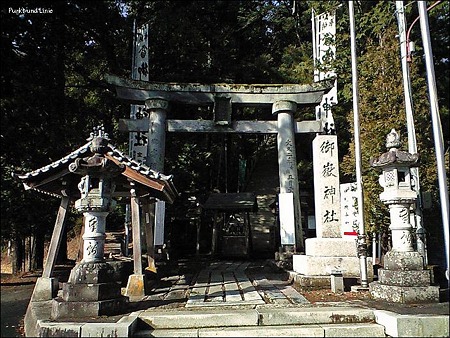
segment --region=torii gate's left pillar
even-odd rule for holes
[[[301,215],[297,167],[293,113],[297,110],[297,102],[281,100],[273,103],[272,109],[272,113],[277,115],[277,125],[278,131],[277,138],[280,188],[279,201],[280,233],[282,249],[285,252],[303,251],[303,237],[301,221]]]
[[[169,101],[159,98],[152,98],[145,101],[146,108],[149,115],[148,150],[146,164],[148,166],[152,169],[159,172],[163,172],[164,170],[166,131],[166,118],[169,107]],[[154,233],[154,246],[160,246],[164,244],[164,237],[165,201],[157,201],[156,203],[149,206],[150,218],[150,224],[154,224],[155,228]],[[149,246],[150,242],[146,244]]]

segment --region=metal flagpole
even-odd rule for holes
[[[440,119],[435,76],[433,58],[428,20],[428,15],[426,7],[426,1],[418,1],[421,31],[425,56],[426,69],[430,106],[434,139],[436,154],[439,188],[442,216],[446,256],[446,265],[447,263],[446,276],[449,284],[450,284],[449,275],[449,199],[445,168],[444,160],[443,141],[442,127]]]
[[[357,190],[358,212],[358,222],[359,226],[358,241],[358,256],[360,261],[361,281],[361,287],[368,287],[367,266],[367,248],[363,212],[364,214],[364,206],[361,163],[360,131],[359,120],[359,95],[357,67],[356,50],[355,25],[354,20],[354,10],[353,1],[348,1],[349,5],[350,28],[351,44],[352,81],[353,101],[354,123],[355,160],[356,164],[356,178]]]
[[[408,59],[408,44],[406,32],[406,25],[404,11],[403,1],[396,1],[396,7],[401,55],[401,61],[403,76],[405,106],[407,126],[408,140],[408,152],[412,154],[417,153],[417,147],[415,130],[413,112],[414,114],[413,106],[411,86]],[[411,215],[411,223],[415,224],[417,250],[423,257],[425,266],[427,265],[426,236],[422,221],[422,200],[420,192],[419,169],[416,167],[411,169],[413,190],[417,193],[417,198],[414,211]]]

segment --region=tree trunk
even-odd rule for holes
[[[32,235],[28,236],[27,236],[25,240],[25,248],[26,266],[25,271],[28,272],[32,271],[32,264],[34,253],[34,236]]]
[[[33,254],[32,259],[33,257],[32,264],[32,270],[34,271],[43,269],[44,251],[44,237],[43,235],[38,229],[34,235]]]
[[[12,244],[11,256],[12,272],[13,275],[16,275],[23,271],[23,245],[22,240],[20,237],[16,236],[16,237]]]

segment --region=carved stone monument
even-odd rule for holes
[[[379,270],[379,280],[369,284],[369,291],[374,299],[382,299],[393,302],[404,303],[433,302],[439,302],[439,286],[431,286],[431,271],[424,269],[424,259],[413,247],[413,229],[409,219],[410,209],[416,201],[417,195],[412,189],[410,168],[416,166],[419,158],[418,154],[413,154],[397,149],[400,145],[400,136],[393,128],[386,138],[387,152],[376,158],[371,158],[371,166],[382,170],[379,181],[384,190],[380,195],[381,201],[389,207],[390,217],[390,226],[392,241],[392,248],[384,257],[384,268]]]
[[[313,142],[314,191],[315,203],[316,238],[309,238],[305,240],[305,255],[293,255],[293,269],[297,274],[294,281],[302,287],[321,288],[327,288],[331,286],[331,274],[339,272],[346,279],[350,278],[355,281],[360,275],[360,268],[355,239],[349,236],[345,236],[342,228],[339,175],[337,135],[328,135],[317,135]],[[373,278],[373,265],[369,259],[367,265],[369,278]]]

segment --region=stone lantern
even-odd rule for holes
[[[379,270],[379,280],[371,283],[369,287],[371,293],[374,298],[403,303],[430,302],[439,302],[439,286],[431,286],[431,271],[424,269],[423,257],[413,248],[413,229],[410,223],[410,209],[415,202],[417,197],[411,186],[410,168],[418,165],[419,154],[413,154],[397,149],[401,146],[399,134],[393,128],[386,138],[386,146],[388,150],[379,157],[371,159],[371,166],[383,170],[378,181],[384,190],[380,195],[380,200],[388,206],[390,214],[390,226],[392,242],[392,249],[386,253],[384,260],[384,268]]]
[[[127,299],[121,295],[120,285],[114,281],[114,268],[105,260],[104,256],[106,219],[109,212],[115,208],[116,202],[113,198],[116,177],[124,171],[125,167],[110,160],[104,154],[109,151],[108,145],[109,141],[108,135],[100,128],[97,134],[92,133],[88,140],[91,141],[89,148],[92,155],[84,158],[78,158],[68,166],[69,172],[82,176],[77,186],[81,197],[75,201],[74,206],[76,210],[83,213],[84,224],[83,245],[83,258],[71,271],[68,283],[64,283],[62,300],[56,299],[53,304],[52,317],[69,317],[71,313],[85,313],[91,315],[99,315],[107,313],[119,313],[122,306]]]

